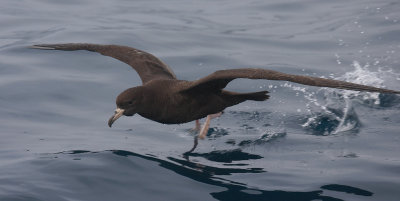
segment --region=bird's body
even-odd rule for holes
[[[116,100],[117,108],[114,115],[109,119],[108,124],[110,127],[121,115],[130,116],[137,114],[157,122],[167,124],[175,124],[184,123],[206,117],[206,123],[200,131],[199,138],[203,138],[207,132],[210,120],[212,118],[220,115],[225,108],[238,104],[247,100],[262,101],[269,99],[268,91],[264,91],[249,93],[237,93],[224,90],[228,83],[236,78],[259,79],[278,80],[289,81],[306,85],[323,87],[327,87],[361,91],[400,94],[400,91],[385,89],[342,81],[315,77],[288,74],[266,69],[252,68],[247,68],[224,70],[220,70],[200,79],[193,81],[178,80],[172,70],[164,63],[156,57],[146,52],[131,47],[114,45],[103,45],[79,43],[71,43],[67,44],[45,44],[32,46],[32,48],[51,50],[63,50],[67,51],[82,50],[86,50],[100,53],[106,56],[110,56],[127,64],[137,71],[142,81],[142,85],[127,89],[120,94]],[[195,138],[195,145],[190,152],[193,151],[197,144],[197,138]]]
[[[181,80],[169,79],[161,79],[151,81],[143,85],[128,89],[134,93],[139,94],[135,99],[141,106],[136,111],[139,115],[157,122],[167,124],[178,124],[192,121],[203,118],[210,114],[221,112],[226,108],[237,104],[247,100],[251,100],[257,98],[264,100],[268,98],[268,95],[265,95],[266,91],[253,93],[236,93],[224,90],[206,90],[201,93],[186,92],[182,92],[179,90],[182,86],[186,86],[190,84],[190,82]]]
[[[169,124],[175,124],[184,123],[198,119],[203,117],[208,114],[202,115],[201,109],[199,107],[201,104],[196,101],[195,97],[189,97],[184,94],[179,93],[176,89],[179,84],[187,81],[181,81],[170,79],[162,79],[160,80],[154,80],[147,83],[141,86],[135,87],[127,90],[131,90],[135,93],[140,94],[136,99],[141,106],[136,110],[138,114],[144,117],[160,123]],[[194,114],[192,110],[191,112],[193,106],[199,108]],[[186,115],[184,114],[191,113],[191,116]],[[170,90],[163,90],[167,88]]]

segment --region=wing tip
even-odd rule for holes
[[[400,94],[400,91],[394,90],[389,89],[379,88],[380,90],[374,92],[376,92],[386,94]]]
[[[35,49],[50,50],[54,50],[57,48],[50,46],[52,45],[39,44],[37,45],[28,46],[28,48]]]

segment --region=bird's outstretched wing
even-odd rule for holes
[[[40,44],[31,46],[31,48],[41,49],[48,50],[63,50],[67,51],[80,50],[86,50],[100,53],[103,55],[112,57],[121,61],[129,65],[136,70],[139,75],[141,79],[143,84],[155,79],[176,79],[176,77],[172,70],[165,64],[160,60],[151,54],[137,49],[125,46],[113,45],[100,45],[96,44],[76,43],[69,43],[65,44]]]
[[[226,87],[227,84],[231,81],[238,78],[258,79],[277,80],[288,81],[306,85],[314,86],[335,88],[351,90],[372,92],[389,93],[400,94],[400,91],[396,91],[392,90],[379,88],[358,84],[343,81],[321,78],[307,76],[287,74],[271,70],[252,68],[242,68],[244,69],[239,69],[223,70],[217,71],[205,77],[195,81],[186,83],[179,92],[195,92],[199,90],[220,90]]]

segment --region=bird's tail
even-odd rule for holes
[[[237,95],[247,100],[260,101],[264,101],[268,99],[269,97],[269,95],[266,95],[270,92],[266,91],[262,91],[258,92],[246,93],[241,93]]]

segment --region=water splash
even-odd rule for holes
[[[369,63],[368,63],[363,66],[362,67],[358,61],[354,61],[352,65],[355,69],[354,71],[348,72],[343,75],[344,76],[338,77],[338,79],[346,81],[348,81],[359,84],[368,85],[378,87],[384,87],[383,82],[385,81],[379,77],[382,77],[382,71],[380,70],[377,72],[373,72],[368,69],[370,67]],[[374,104],[378,105],[380,104],[379,93],[365,93],[357,91],[343,90],[341,93],[346,99],[360,97],[364,100],[374,100]]]
[[[308,102],[306,103],[307,111],[310,115],[302,127],[312,130],[313,134],[323,135],[336,134],[340,132],[351,131],[357,131],[361,124],[355,111],[353,105],[356,102],[374,107],[375,106],[381,106],[385,95],[381,95],[378,93],[369,93],[356,91],[325,88],[321,89],[316,92],[309,92],[306,88],[294,86],[286,82],[282,87],[289,87],[298,92],[303,93]],[[352,65],[354,70],[346,73],[343,75],[338,77],[330,76],[331,78],[341,80],[347,81],[359,84],[368,85],[378,87],[384,87],[384,77],[393,76],[399,77],[399,75],[395,73],[390,69],[379,68],[376,72],[369,70],[370,65],[368,63],[362,66],[358,61],[354,61]],[[317,96],[322,92],[323,96]]]

